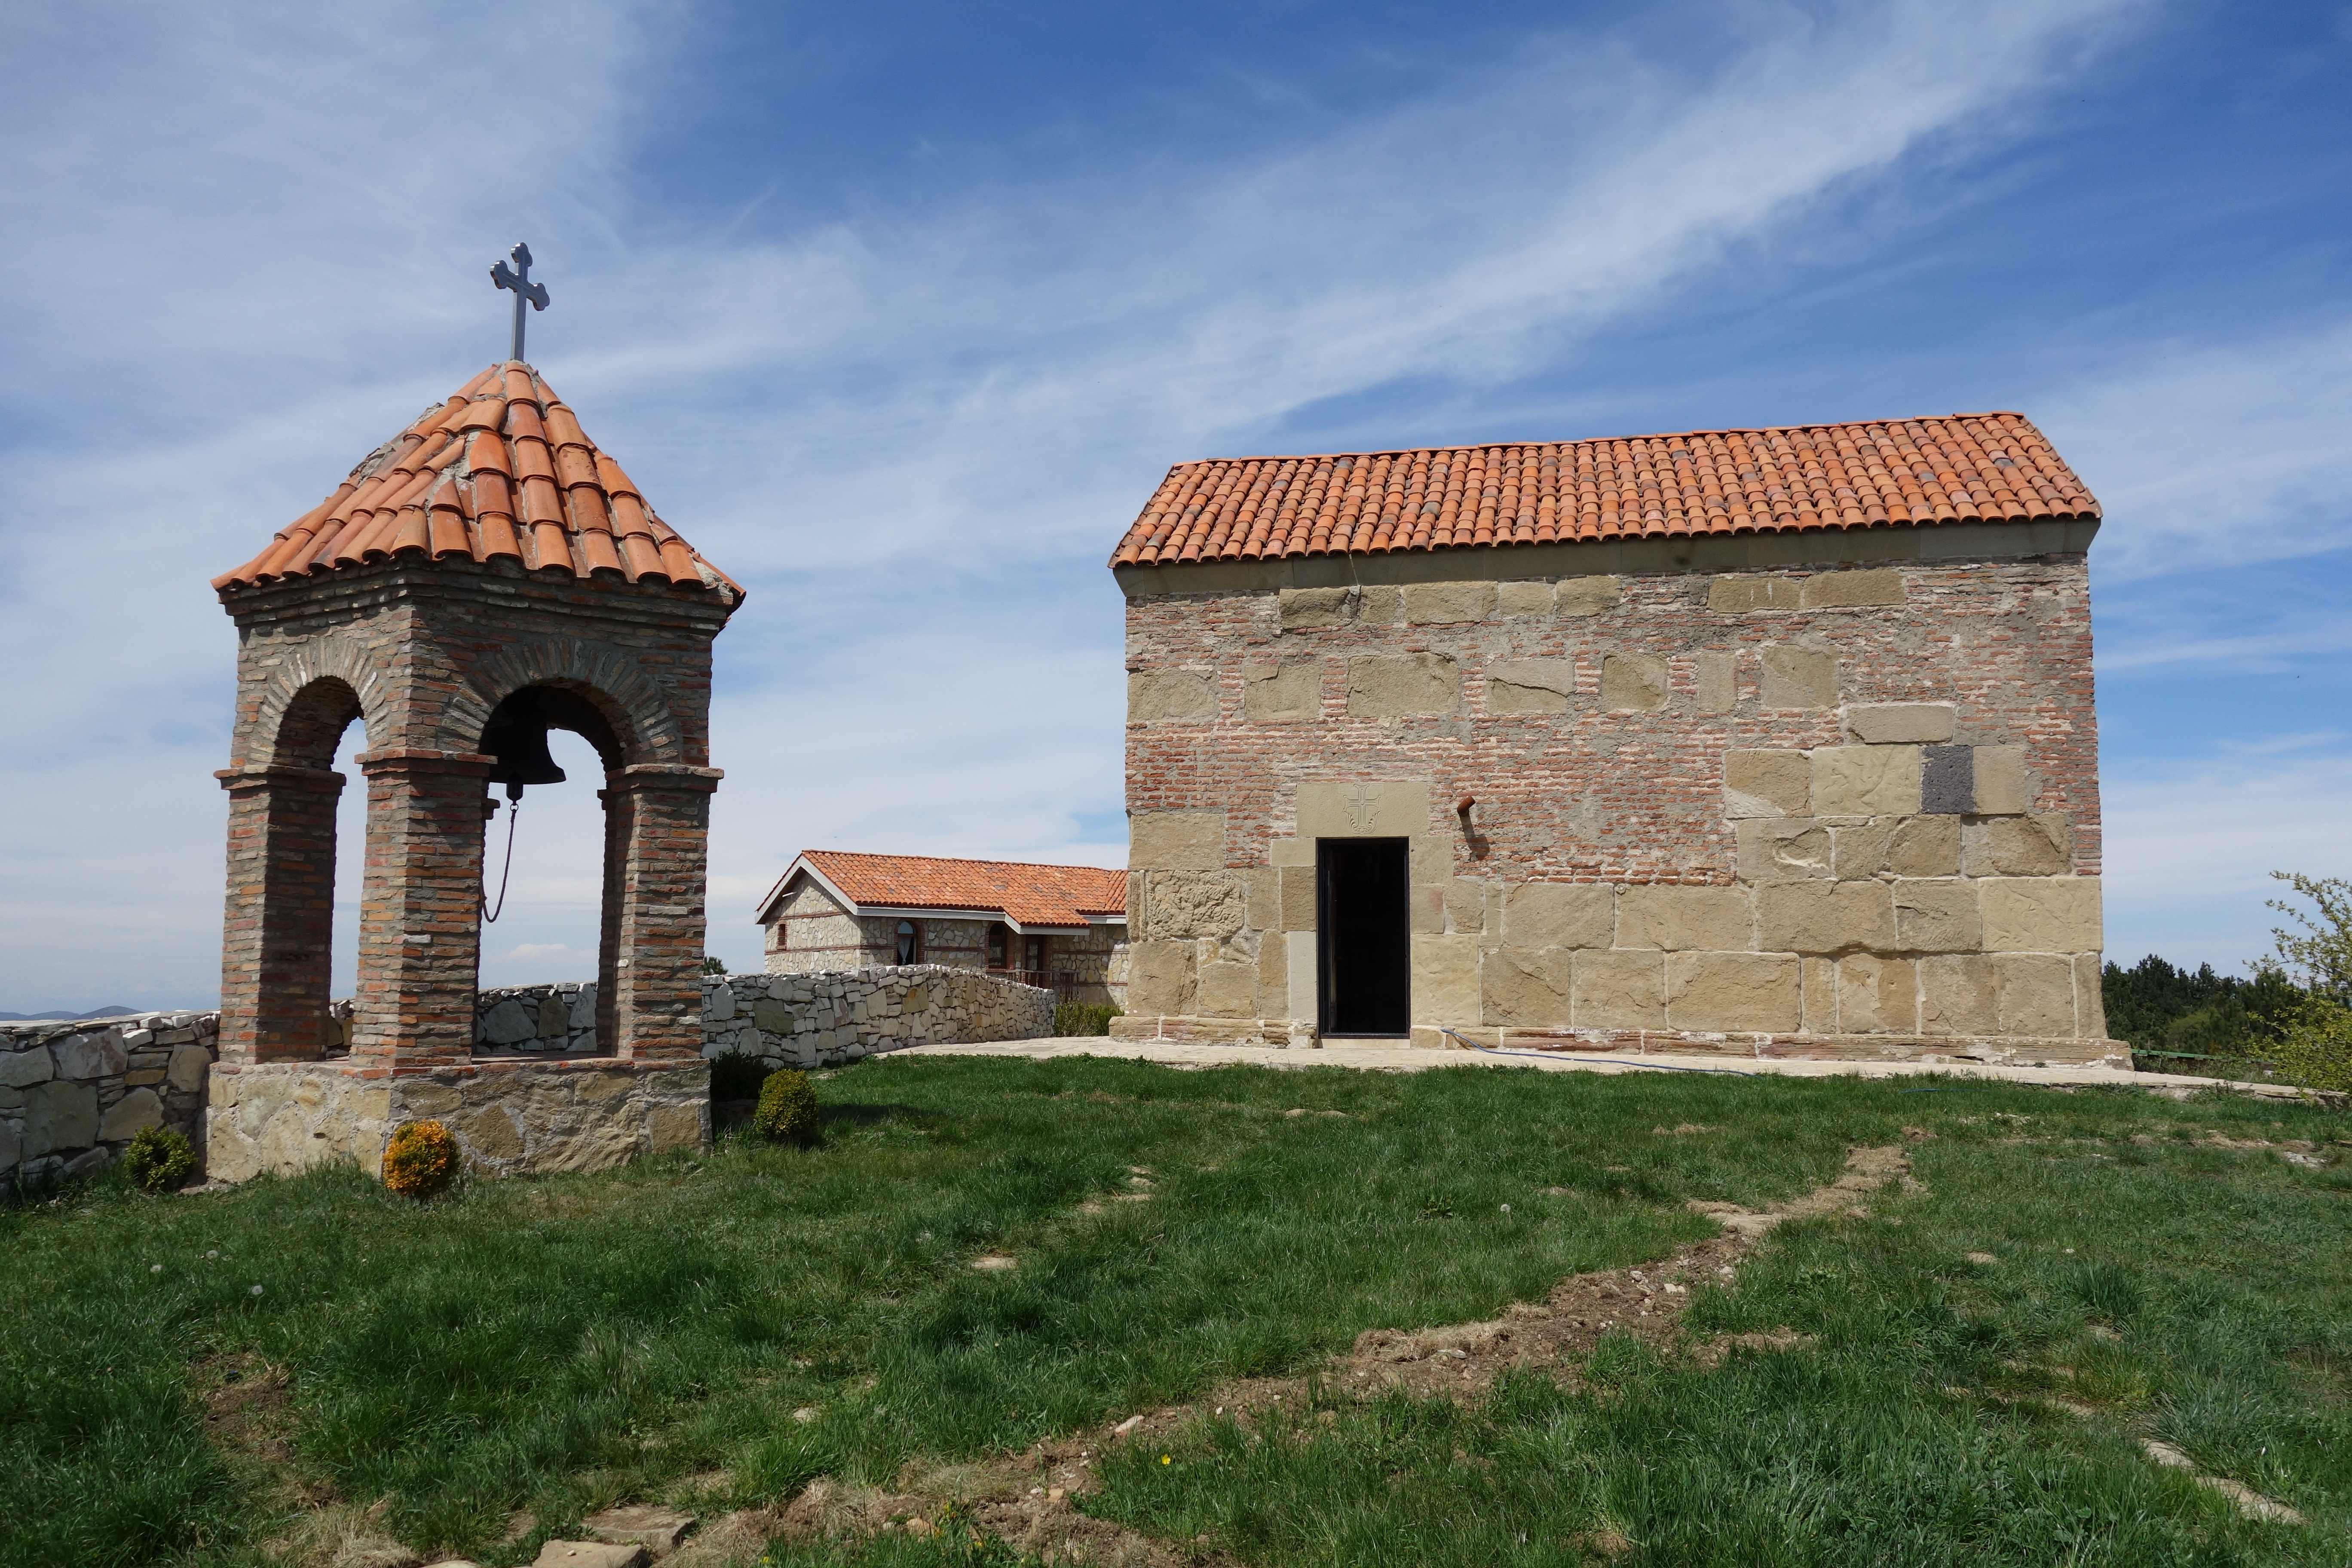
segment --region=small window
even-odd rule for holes
[[[898,925],[896,937],[897,963],[900,965],[912,965],[920,962],[920,933],[918,924],[910,921],[902,921]]]
[[[1006,967],[1007,949],[1007,929],[1001,923],[992,925],[989,928],[987,948],[987,963],[990,968],[1000,969]]]

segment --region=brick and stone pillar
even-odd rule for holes
[[[331,915],[335,877],[337,799],[345,780],[332,770],[263,765],[223,770],[215,773],[230,795],[220,1047],[224,1061],[255,1063],[318,1059],[324,1054],[331,963]]]
[[[608,839],[619,851],[617,888],[616,952],[610,974],[600,977],[610,998],[617,1054],[635,1061],[697,1059],[702,1047],[700,968],[705,952],[708,809],[722,771],[711,767],[641,763],[608,773]]]
[[[413,749],[373,751],[356,759],[369,782],[367,852],[361,916],[359,973],[352,1065],[364,1071],[409,1071],[464,1064],[471,1060],[479,948],[485,784],[495,759],[482,754]]]

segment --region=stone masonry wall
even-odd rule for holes
[[[1128,777],[1131,849],[1129,1034],[1297,1040],[1315,1027],[1316,840],[1394,836],[1410,839],[1413,1037],[1586,1048],[1716,1048],[1742,1052],[2075,1060],[2113,1055],[2099,1002],[2099,811],[2086,556],[2075,551],[1743,574],[1711,572],[1129,593]],[[1480,569],[1508,570],[1507,552],[1478,552]]]
[[[711,976],[705,980],[703,1017],[707,1057],[731,1050],[761,1058],[778,1065],[817,1068],[912,1045],[1044,1037],[1052,1033],[1054,993],[959,967],[926,964],[833,973]]]
[[[535,1052],[582,1056],[597,1054],[597,987],[594,983],[568,982],[484,990],[477,996],[475,1052]]]
[[[173,1128],[200,1145],[205,1075],[217,1052],[218,1015],[158,1011],[89,1021],[0,1023],[0,1194],[89,1173],[117,1158],[139,1128],[159,1125]]]

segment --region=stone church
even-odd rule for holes
[[[1231,1041],[1366,1038],[1512,1048],[1714,1051],[1735,1055],[2078,1062],[2119,1056],[2101,1013],[2100,819],[2087,552],[2101,517],[2095,500],[2025,416],[2001,413],[1816,426],[1178,464],[1121,540],[1109,563],[1126,598],[1131,949],[1126,1036]]]

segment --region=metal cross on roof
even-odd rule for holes
[[[549,305],[550,296],[544,285],[530,281],[530,275],[532,258],[527,244],[518,242],[509,253],[509,258],[517,266],[511,269],[504,260],[494,263],[489,273],[497,289],[512,290],[516,293],[510,359],[519,362],[524,359],[525,326],[524,306],[527,300],[534,310],[543,310]]]

